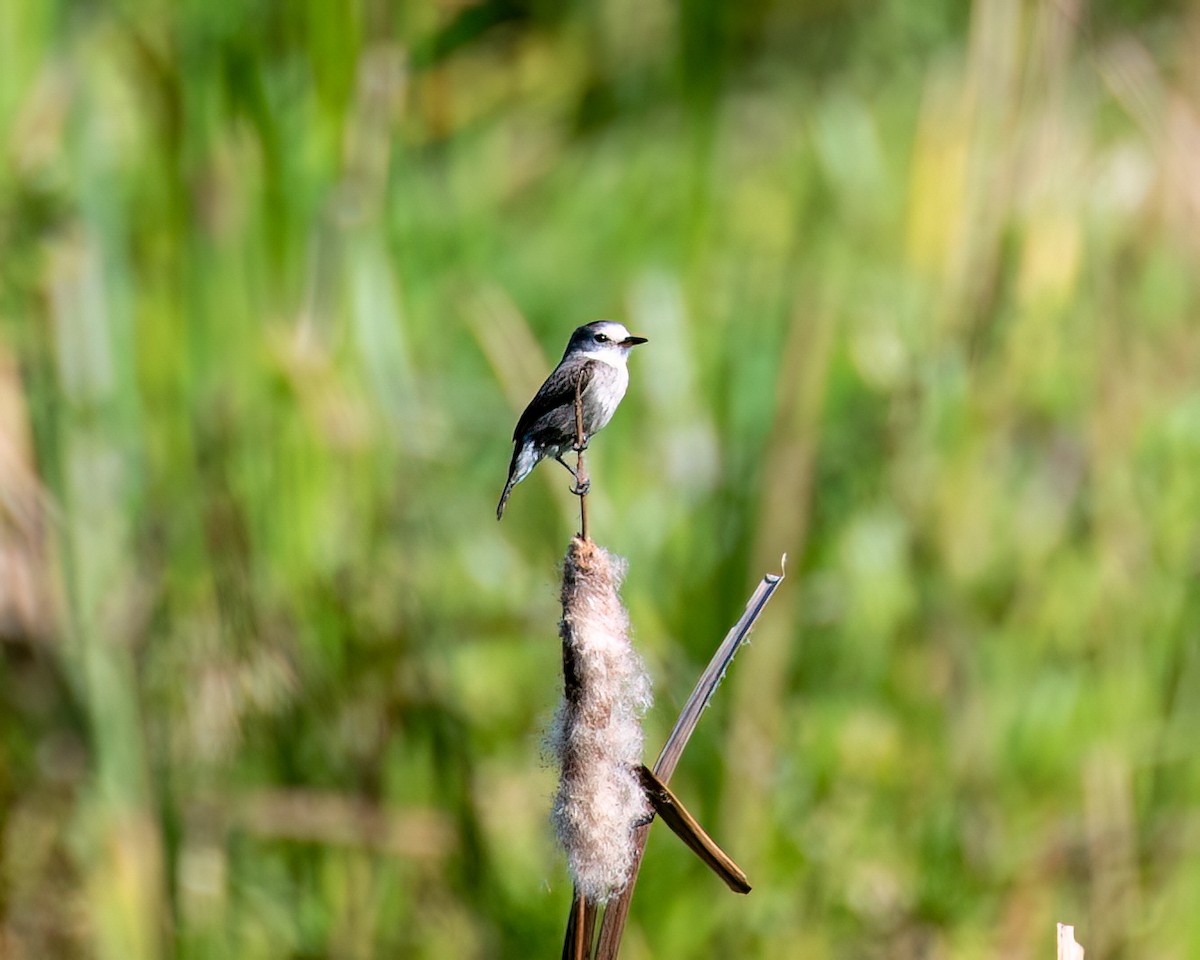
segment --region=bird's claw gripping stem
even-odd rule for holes
[[[577,496],[584,496],[590,491],[590,480],[586,480],[581,483],[579,481],[569,489],[571,489],[571,493]]]

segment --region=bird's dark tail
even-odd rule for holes
[[[497,520],[501,519],[508,499],[514,486],[514,482],[511,476],[505,486],[498,504],[496,512]]]
[[[506,483],[498,504],[496,514],[498,522],[502,517],[506,503],[515,485],[521,478],[518,474],[518,462],[522,448],[519,443],[514,449],[509,468]]]

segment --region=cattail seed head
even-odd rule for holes
[[[635,770],[642,761],[643,735],[640,719],[651,702],[650,683],[643,663],[630,644],[630,621],[617,593],[625,572],[625,563],[588,540],[573,539],[563,565],[561,636],[564,666],[564,695],[548,737],[548,747],[560,764],[560,782],[551,815],[558,837],[567,854],[570,874],[581,896],[592,902],[602,903],[625,888],[635,857],[633,830],[650,816],[650,810]]]

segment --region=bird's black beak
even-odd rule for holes
[[[623,347],[631,347],[648,342],[647,338],[635,336],[628,336],[618,344]]]

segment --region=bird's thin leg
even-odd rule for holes
[[[572,476],[577,478],[576,470],[563,460],[561,454],[555,454],[554,459],[570,472]]]
[[[579,496],[586,495],[590,489],[590,480],[585,480],[581,483],[576,468],[572,468],[567,462],[562,459],[561,454],[557,454],[554,458],[565,468],[569,471],[576,480],[576,484],[571,488],[571,492],[575,495]]]

